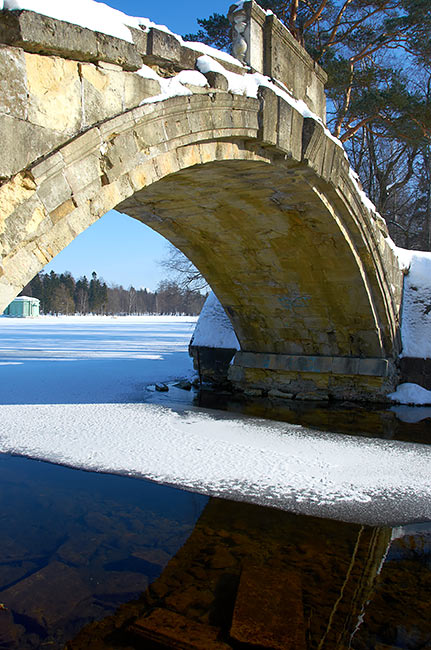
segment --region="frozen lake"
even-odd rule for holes
[[[187,347],[196,319],[184,317],[43,317],[36,320],[0,319],[0,452],[40,459],[77,468],[141,477],[205,494],[268,505],[300,513],[373,524],[398,524],[431,519],[431,448],[426,445],[342,435],[285,423],[195,407],[185,399],[182,405],[153,403],[149,386],[159,381],[170,382],[194,374]]]

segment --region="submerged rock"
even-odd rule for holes
[[[174,383],[174,387],[184,390],[190,391],[192,387],[192,383],[190,381],[186,380],[182,380],[175,384]]]
[[[164,383],[156,383],[155,386],[156,391],[161,392],[167,392],[169,391],[169,387]]]

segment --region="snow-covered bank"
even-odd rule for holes
[[[404,280],[401,333],[403,347],[402,356],[406,357],[431,358],[431,252],[407,251],[400,249],[410,258],[409,271]]]
[[[187,407],[175,411],[160,405],[142,403],[146,384],[180,376],[192,370],[187,347],[195,319],[150,317],[117,319],[64,317],[32,320],[0,319],[0,452],[17,454],[86,469],[139,476],[209,494],[250,501],[315,515],[372,523],[400,523],[431,518],[431,449],[425,446],[316,432],[303,427],[242,416]]]
[[[409,405],[416,405],[420,406],[427,405],[431,405],[431,392],[416,384],[412,383],[405,383],[399,385],[394,393],[389,394],[388,397],[393,401],[400,404]]]

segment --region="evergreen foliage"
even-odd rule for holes
[[[431,210],[427,192],[430,174],[431,116],[431,2],[427,0],[289,0],[285,2],[258,0],[262,7],[273,11],[309,53],[327,71],[328,126],[343,142],[366,190],[389,224],[391,235],[399,245],[431,250]],[[224,16],[214,14],[206,19],[199,19],[200,31],[186,36],[187,40],[198,40],[228,50],[230,42],[230,24]]]
[[[41,301],[40,306],[42,313],[47,314],[63,315],[76,314],[102,314],[123,315],[162,314],[167,315],[174,314],[199,315],[206,297],[200,293],[183,288],[173,281],[164,280],[159,285],[156,292],[152,292],[145,289],[136,289],[132,286],[125,290],[121,285],[108,286],[94,271],[90,281],[85,275],[77,280],[68,272],[59,275],[52,271],[48,273],[39,273],[19,294],[37,298]]]

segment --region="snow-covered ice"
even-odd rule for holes
[[[144,401],[146,384],[190,374],[192,368],[186,349],[195,319],[146,317],[109,319],[64,317],[29,320],[0,318],[0,364],[0,383],[2,387],[0,402],[0,451],[87,469],[143,477],[206,494],[249,501],[309,514],[373,523],[400,523],[429,519],[431,515],[431,449],[423,445],[363,438],[313,431],[304,427],[215,411],[207,411],[187,405],[175,408]]]

